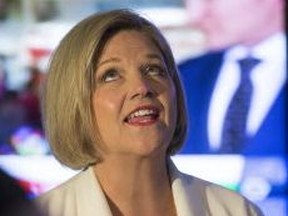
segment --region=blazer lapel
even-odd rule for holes
[[[112,214],[104,194],[98,181],[94,174],[92,165],[85,172],[84,170],[83,176],[78,183],[77,192],[76,202],[77,204],[77,215],[93,216],[97,215],[106,216],[112,216]]]
[[[209,209],[204,207],[206,206],[202,204],[205,203],[204,197],[206,197],[200,193],[202,193],[200,188],[196,186],[196,183],[194,186],[193,178],[187,178],[187,176],[178,171],[178,170],[173,163],[171,159],[169,161],[169,171],[171,182],[172,191],[177,213],[178,216],[208,216],[211,214],[206,210]]]

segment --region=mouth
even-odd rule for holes
[[[140,126],[145,126],[150,125],[156,123],[159,117],[160,113],[160,111],[158,107],[152,106],[148,105],[150,106],[145,106],[139,107],[137,108],[128,115],[124,120],[124,122],[131,125]]]

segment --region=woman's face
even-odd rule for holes
[[[107,43],[98,62],[96,72],[96,87],[93,98],[93,103],[98,129],[104,143],[104,149],[105,155],[132,155],[147,156],[160,153],[164,155],[174,133],[176,121],[176,107],[175,86],[168,72],[163,57],[157,47],[142,33],[135,31],[121,31],[112,37]]]

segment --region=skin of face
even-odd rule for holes
[[[166,151],[175,129],[176,119],[176,99],[175,86],[168,72],[162,55],[155,45],[142,33],[135,31],[120,31],[109,40],[104,48],[97,65],[96,74],[96,86],[93,98],[93,105],[98,129],[104,143],[105,153],[104,159],[112,155],[116,156],[131,155],[142,157],[161,154],[162,156],[166,156]]]
[[[186,5],[190,19],[189,18],[191,26],[195,27],[203,31],[207,38],[208,47],[217,49],[237,44],[252,45],[257,43],[277,30],[277,28],[281,28],[280,24],[281,22],[281,8],[282,0],[239,0],[235,1],[227,0],[186,0]]]

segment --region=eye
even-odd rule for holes
[[[166,76],[167,74],[166,68],[165,68],[161,65],[146,65],[143,67],[143,71],[145,75],[154,76]]]
[[[105,72],[104,73],[101,77],[101,81],[106,83],[115,81],[119,79],[120,77],[120,76],[119,72],[115,69],[110,69]]]

